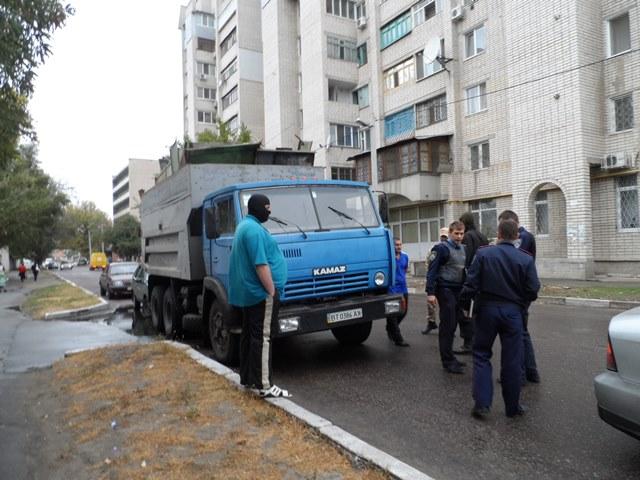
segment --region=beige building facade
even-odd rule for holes
[[[498,214],[508,208],[518,212],[522,224],[537,237],[540,276],[586,278],[599,274],[638,275],[640,264],[640,197],[638,181],[640,162],[640,129],[637,118],[640,111],[640,7],[632,0],[567,0],[515,2],[506,0],[312,0],[262,0],[262,34],[264,58],[265,134],[267,147],[298,147],[300,141],[313,142],[317,165],[325,166],[328,178],[351,178],[366,181],[390,195],[392,228],[418,267],[437,238],[438,229],[468,210],[474,213],[479,227],[492,238],[496,235]]]
[[[140,220],[140,192],[145,191],[154,186],[156,176],[160,173],[162,165],[162,161],[157,160],[137,159],[129,159],[126,167],[112,177],[113,217],[114,221],[128,213],[138,220]]]

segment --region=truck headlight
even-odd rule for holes
[[[288,318],[282,318],[278,320],[280,332],[284,333],[288,332],[297,331],[299,328],[300,317],[290,317]]]
[[[123,281],[115,281],[114,284],[115,287],[123,287],[124,285]]]
[[[384,284],[385,280],[385,276],[383,272],[376,272],[375,276],[374,277],[374,281],[376,285],[377,286],[381,286]]]
[[[390,300],[385,302],[385,314],[390,315],[388,314],[400,313],[401,309],[401,301],[399,300]]]

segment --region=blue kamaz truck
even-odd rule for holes
[[[141,203],[141,220],[143,257],[149,273],[149,294],[153,325],[170,337],[188,324],[201,326],[205,340],[211,343],[214,358],[225,363],[233,363],[237,357],[240,328],[234,310],[228,303],[229,259],[235,228],[247,213],[247,201],[253,193],[264,193],[270,198],[272,215],[264,225],[276,239],[288,263],[288,279],[281,296],[281,307],[272,336],[278,338],[330,329],[339,343],[358,344],[369,338],[373,320],[382,319],[399,311],[401,304],[399,295],[387,293],[395,268],[392,236],[384,225],[372,191],[366,183],[322,180],[322,169],[301,165],[196,164],[184,166],[144,194]]]

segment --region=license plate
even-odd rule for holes
[[[337,312],[327,313],[327,323],[333,323],[340,322],[363,317],[362,308],[353,309]]]

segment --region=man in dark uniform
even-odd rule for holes
[[[532,340],[528,330],[528,305],[523,318],[524,322],[523,341],[524,346],[523,365],[522,382],[527,381],[533,383],[540,383],[540,377],[538,369]],[[534,235],[527,231],[524,227],[519,225],[519,219],[516,213],[510,210],[505,210],[499,215],[499,220],[508,219],[514,220],[518,225],[519,240],[516,242],[516,246],[532,255],[535,263],[536,255],[536,244]]]
[[[475,402],[472,413],[475,418],[482,418],[488,415],[493,395],[492,369],[491,365],[492,347],[498,334],[501,341],[501,377],[502,391],[507,417],[514,417],[524,414],[524,408],[520,405],[521,373],[523,350],[523,316],[528,305],[536,299],[540,286],[533,258],[527,253],[515,247],[514,243],[518,237],[518,224],[512,220],[502,220],[498,227],[498,245],[480,248],[469,270],[460,298],[464,305],[474,299],[477,313],[476,330],[473,347],[473,397]]]
[[[440,310],[439,343],[440,354],[443,367],[449,373],[460,374],[464,373],[464,363],[457,360],[453,352],[453,342],[456,328],[464,314],[458,300],[464,280],[465,258],[465,250],[461,243],[464,233],[464,223],[455,220],[449,227],[449,239],[434,246],[430,254],[426,288],[428,304],[438,305]],[[470,337],[470,332],[464,332],[463,338]]]

